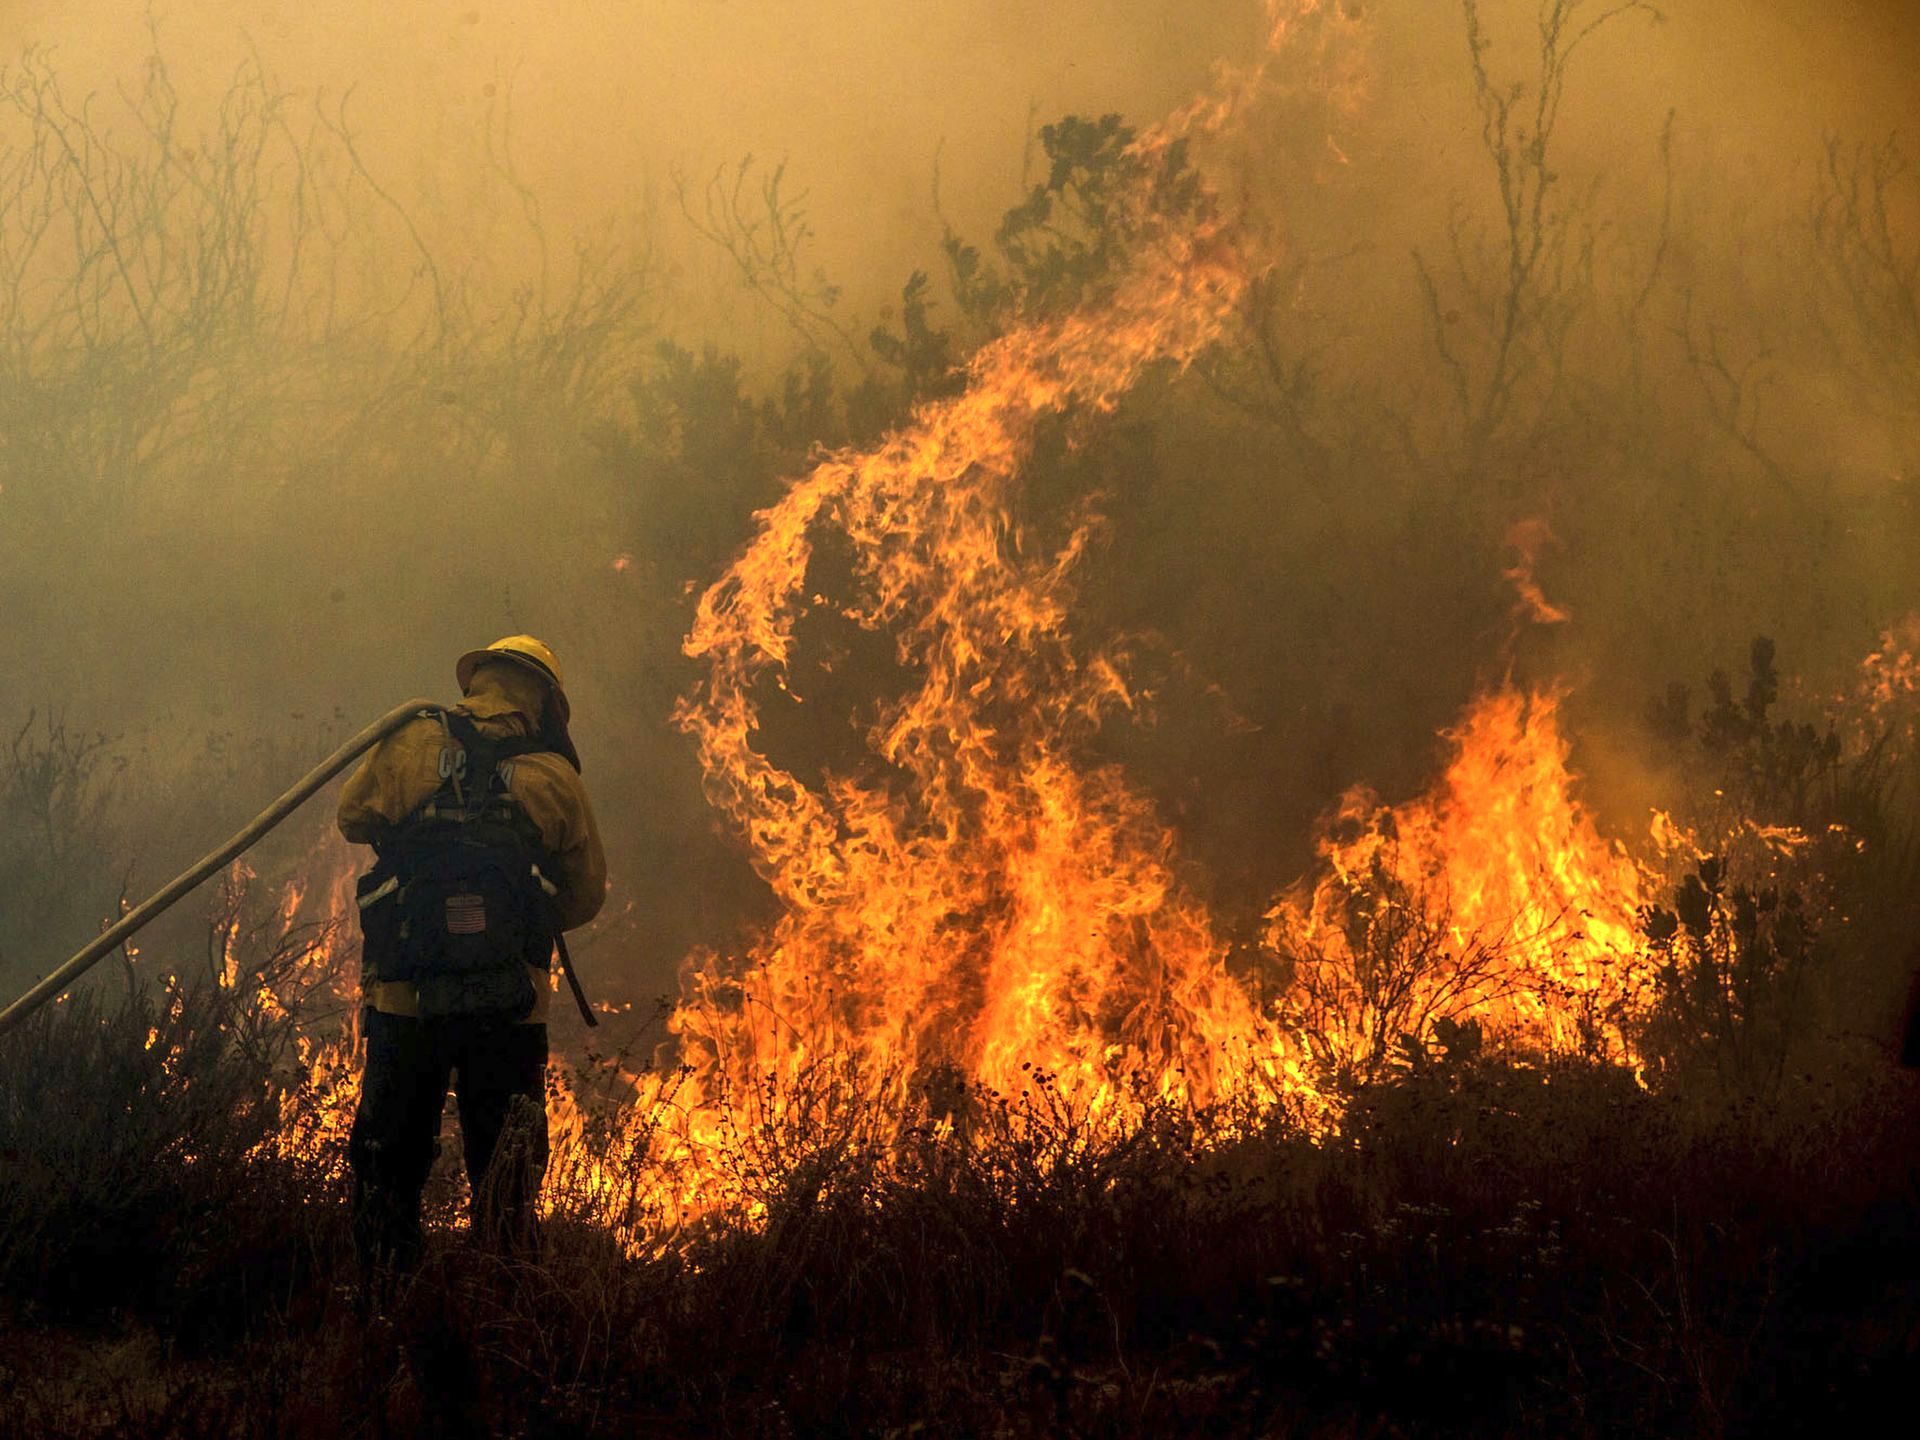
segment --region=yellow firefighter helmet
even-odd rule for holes
[[[549,684],[551,697],[550,708],[560,725],[565,726],[571,716],[559,662],[550,647],[538,639],[528,635],[513,635],[498,640],[483,649],[468,652],[460,657],[456,669],[456,676],[463,694],[468,691],[474,673],[481,664],[494,661],[503,661],[517,665],[538,675]]]

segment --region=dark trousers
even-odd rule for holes
[[[354,1235],[363,1267],[410,1268],[422,1253],[421,1194],[437,1153],[441,1119],[450,1082],[455,1090],[475,1229],[487,1241],[509,1246],[529,1237],[548,1145],[543,1083],[548,1050],[546,1026],[477,1017],[413,1018],[368,1011],[363,1015],[366,1058],[360,1097],[350,1137],[349,1154],[354,1180]]]

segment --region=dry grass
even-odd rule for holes
[[[648,1260],[630,1260],[560,1194],[537,1259],[504,1259],[447,1230],[383,1316],[357,1310],[339,1192],[324,1166],[258,1159],[253,1147],[278,1113],[276,1086],[216,995],[171,1006],[138,992],[118,1011],[80,1000],[49,1012],[0,1045],[0,1302],[6,1435],[805,1434],[1745,1434],[1865,1413],[1900,1383],[1920,1334],[1920,1188],[1915,1165],[1920,1099],[1908,1077],[1879,1070],[1789,1087],[1769,1104],[1646,1093],[1617,1071],[1469,1055],[1360,1092],[1340,1139],[1316,1146],[1278,1121],[1229,1140],[1212,1117],[1164,1113],[1127,1135],[981,1123],[966,1142],[921,1136],[904,1151],[791,1145],[792,1166],[767,1169],[763,1224],[717,1224]]]

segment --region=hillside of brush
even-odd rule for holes
[[[351,855],[307,815],[0,1045],[0,1435],[1788,1435],[1883,1414],[1920,1360],[1920,1082],[1899,1055],[1920,933],[1920,193],[1901,139],[1807,130],[1793,154],[1739,155],[1677,107],[1636,132],[1593,82],[1657,36],[1648,6],[1466,4],[1447,33],[1467,159],[1436,167],[1379,72],[1409,40],[1350,5],[1311,8],[1235,105],[1157,118],[1067,114],[1032,130],[1023,183],[986,232],[951,227],[865,312],[815,262],[802,156],[677,178],[672,216],[552,235],[500,121],[457,177],[410,191],[374,165],[346,100],[287,92],[256,57],[209,110],[182,101],[164,52],[90,102],[38,51],[0,72],[0,610],[13,618],[0,783],[0,982],[10,997],[401,694],[447,691],[450,658],[499,632],[535,631],[560,648],[616,883],[608,914],[573,947],[605,1025],[591,1035],[556,1003],[548,1212],[537,1251],[496,1255],[468,1239],[450,1129],[431,1188],[428,1262],[390,1291],[368,1290],[347,1238],[344,1132],[355,1090]],[[717,259],[781,342],[753,348],[699,325],[647,227],[664,223]],[[459,188],[491,223],[464,235],[436,201]],[[1042,1021],[1004,1005],[1007,973],[1032,976]]]

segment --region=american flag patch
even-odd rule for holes
[[[484,933],[487,928],[485,902],[483,896],[471,894],[450,895],[445,902],[445,919],[448,933],[455,935],[470,935]]]

